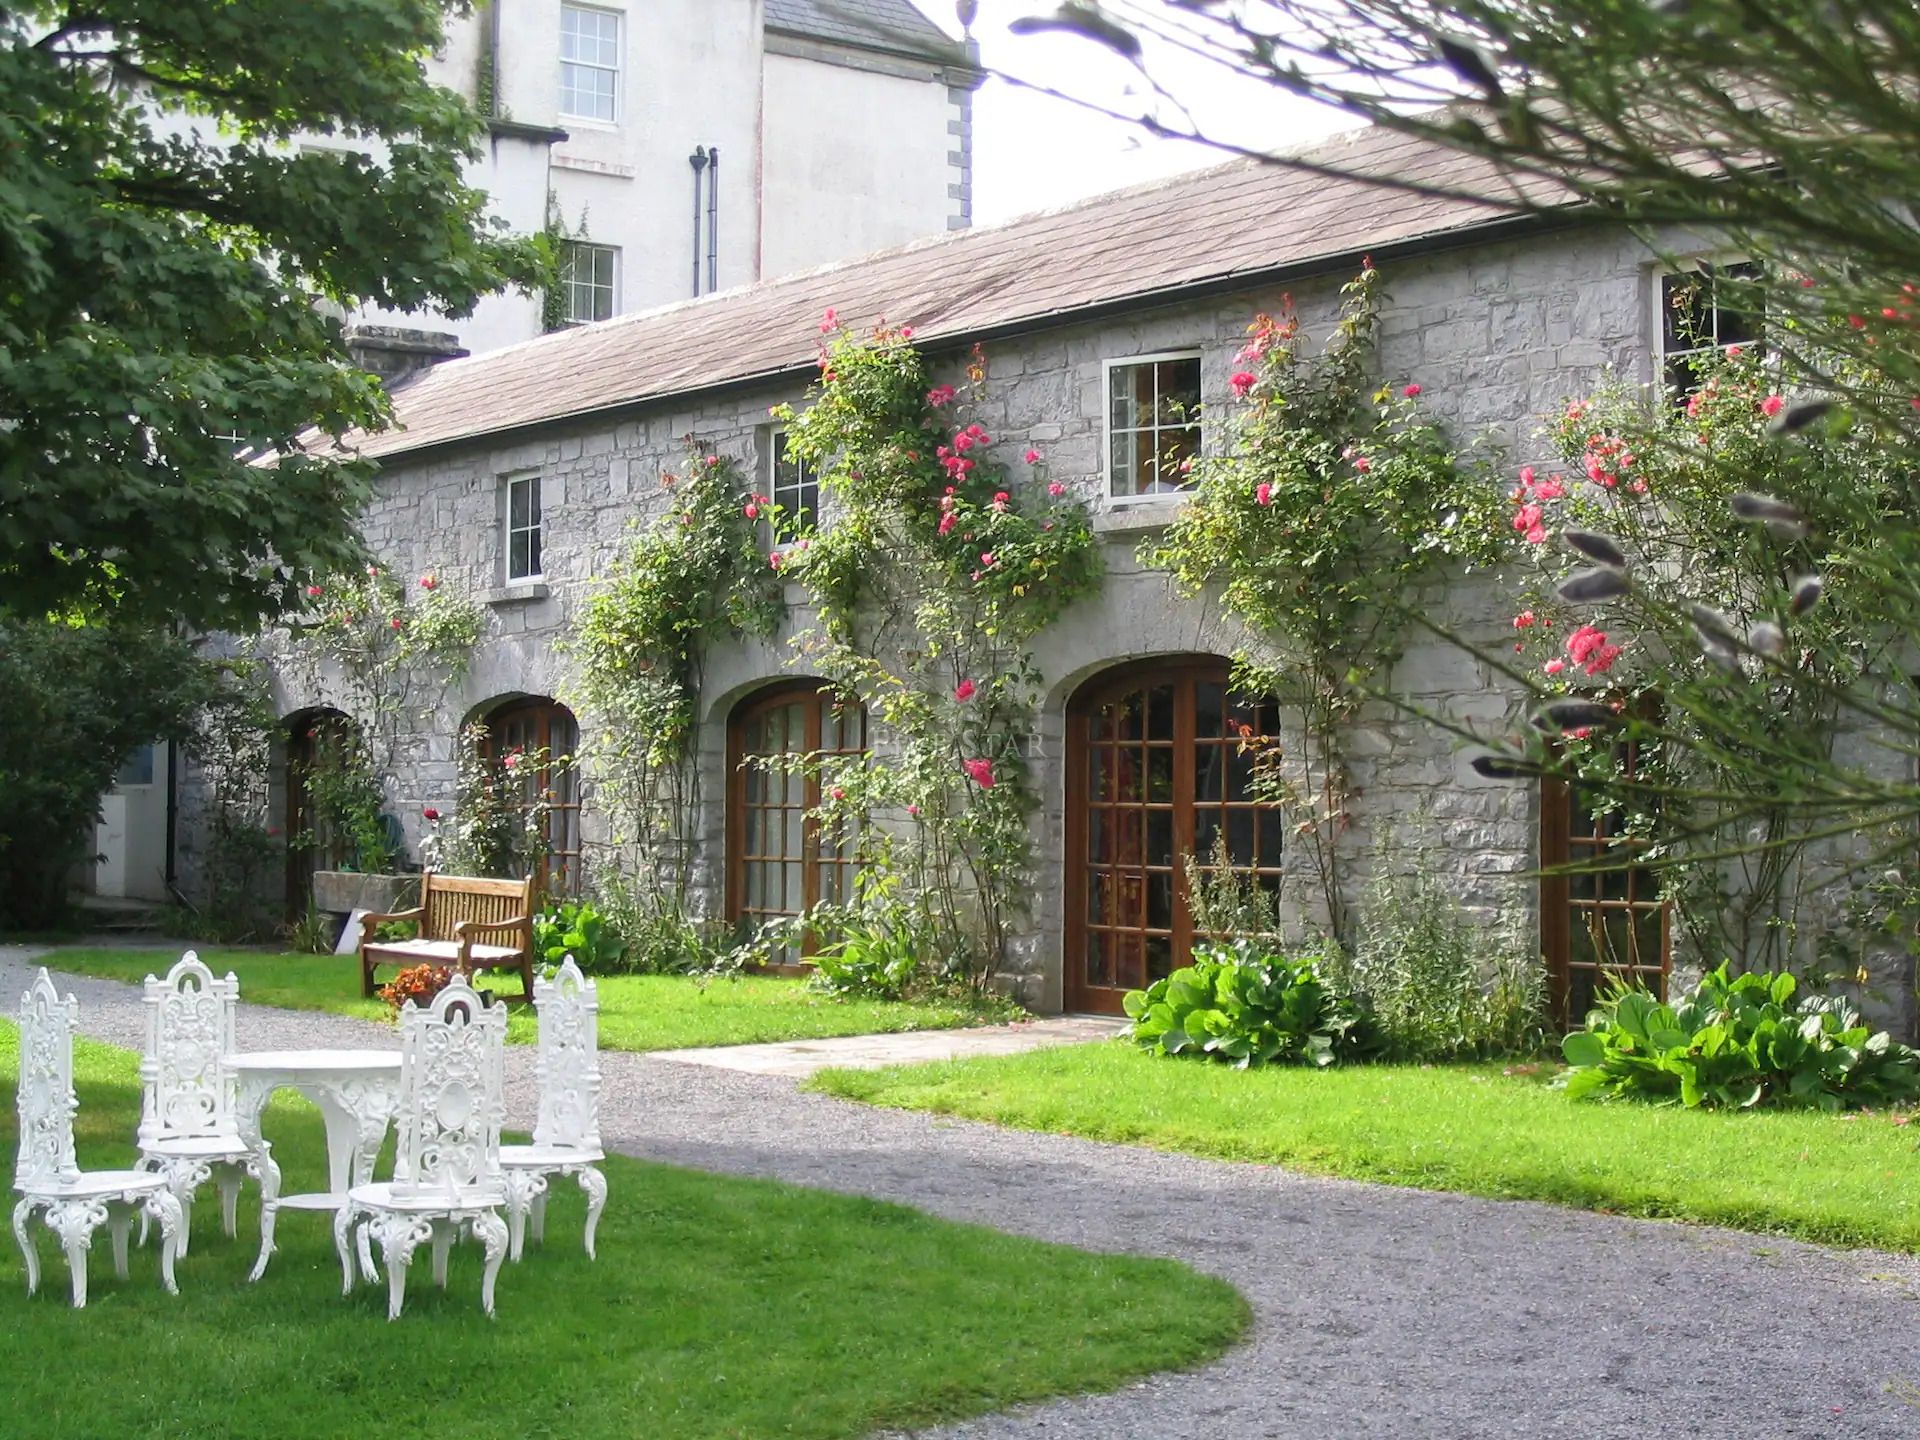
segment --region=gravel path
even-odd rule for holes
[[[1117,1393],[1048,1404],[945,1428],[949,1440],[1312,1437],[1424,1440],[1620,1440],[1681,1436],[1731,1440],[1920,1436],[1920,1364],[1920,1260],[1876,1252],[1836,1251],[1766,1237],[1315,1178],[864,1106],[798,1092],[785,1080],[604,1053],[603,1126],[612,1149],[712,1171],[757,1175],[902,1202],[940,1215],[1091,1249],[1169,1255],[1230,1280],[1255,1307],[1250,1341],[1202,1372],[1157,1377]],[[341,1017],[242,1006],[242,1047],[392,1042],[392,1031]],[[59,982],[79,995],[86,1031],[123,1046],[141,1043],[138,992],[117,983],[74,976]],[[511,1046],[508,1075],[519,1125],[528,1124],[532,1051]],[[0,949],[0,999],[20,994],[32,974],[25,951]]]

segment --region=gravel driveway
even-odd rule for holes
[[[1920,1437],[1920,1259],[1877,1252],[1831,1250],[1767,1237],[1323,1179],[858,1105],[795,1091],[793,1081],[604,1053],[603,1127],[611,1149],[701,1169],[761,1176],[902,1202],[947,1217],[1088,1248],[1172,1256],[1230,1280],[1251,1301],[1257,1320],[1249,1341],[1206,1370],[1154,1378],[1113,1395],[1061,1401],[942,1429],[952,1440],[1323,1437],[1393,1440],[1798,1440],[1802,1437]],[[394,1041],[392,1031],[341,1017],[243,1006],[237,1027],[243,1048]],[[79,995],[84,1030],[119,1045],[141,1044],[141,1010],[133,987],[75,975],[59,982]],[[518,1126],[531,1123],[532,1050],[510,1046],[509,1083]],[[26,951],[0,949],[0,1014],[32,978]]]

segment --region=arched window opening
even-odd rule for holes
[[[1066,929],[1066,1000],[1069,1008],[1119,1012],[1125,991],[1143,986],[1186,963],[1198,934],[1183,870],[1188,855],[1211,876],[1221,840],[1229,872],[1275,892],[1283,876],[1285,816],[1279,807],[1257,800],[1253,785],[1259,742],[1278,736],[1278,704],[1270,698],[1244,694],[1231,687],[1227,660],[1207,658],[1153,663],[1097,680],[1079,692],[1068,713]]]
[[[799,915],[820,902],[847,903],[852,899],[857,837],[823,823],[811,813],[821,803],[820,765],[868,754],[866,709],[821,682],[808,681],[763,691],[737,705],[729,722],[728,915],[743,930],[752,931],[771,920]],[[800,964],[806,947],[791,944],[775,954],[776,964]],[[799,757],[811,757],[819,763],[800,765]]]
[[[353,719],[336,709],[322,707],[297,712],[284,720],[286,772],[284,830],[286,837],[286,910],[291,919],[305,914],[311,902],[314,872],[342,869],[351,858],[352,844],[323,806],[316,803],[314,785],[315,771],[339,762],[343,749],[358,737]]]

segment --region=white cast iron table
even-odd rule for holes
[[[225,1059],[236,1080],[236,1119],[239,1133],[259,1162],[262,1188],[261,1249],[249,1279],[259,1280],[274,1249],[275,1220],[279,1208],[338,1211],[343,1206],[350,1186],[371,1182],[374,1164],[397,1102],[401,1065],[401,1052],[340,1049],[235,1053]],[[261,1114],[271,1092],[290,1087],[315,1103],[322,1113],[327,1141],[329,1176],[327,1192],[279,1195],[280,1172],[260,1131]]]

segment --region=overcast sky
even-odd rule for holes
[[[975,97],[975,221],[982,224],[1225,160],[1230,157],[1212,148],[1156,139],[1135,127],[1081,110],[1065,102],[990,78]],[[1149,50],[1145,61],[1154,78],[1191,109],[1202,130],[1242,144],[1292,147],[1352,124],[1351,119],[1285,95],[1267,85],[1182,54]],[[1135,114],[1152,103],[1138,71],[1092,43],[1068,35],[1014,36],[1005,27],[1014,18],[1052,10],[1052,0],[980,0],[974,31],[986,67]],[[957,35],[959,29],[951,0],[915,0],[922,12]]]

